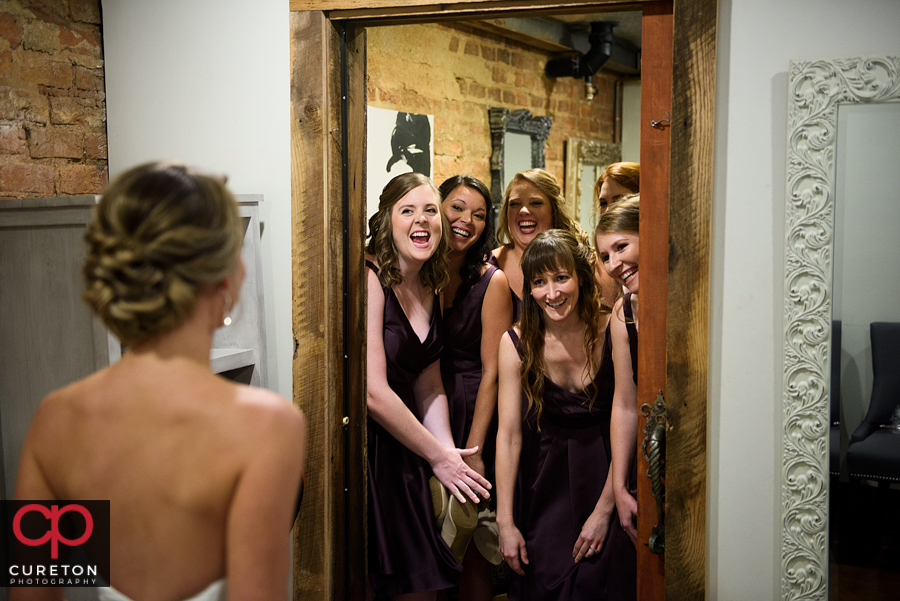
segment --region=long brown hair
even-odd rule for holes
[[[599,366],[594,364],[594,356],[600,342],[602,318],[609,311],[601,307],[596,281],[594,275],[595,256],[591,247],[583,243],[578,236],[564,230],[552,229],[537,235],[525,250],[522,260],[523,282],[523,310],[519,324],[522,355],[520,370],[522,386],[528,401],[527,414],[533,414],[539,430],[543,404],[543,397],[546,369],[543,358],[544,343],[546,327],[543,310],[531,295],[531,283],[541,274],[562,268],[578,279],[579,295],[576,308],[579,319],[584,325],[584,349],[587,359],[583,374],[595,374]],[[598,391],[591,381],[585,390],[589,400],[589,407],[593,405]]]
[[[418,173],[404,173],[393,178],[385,187],[380,197],[378,210],[369,220],[369,240],[365,251],[375,256],[379,266],[381,278],[388,287],[393,287],[402,282],[402,276],[397,266],[398,252],[393,236],[391,216],[394,205],[412,190],[421,186],[428,186],[434,195],[441,221],[441,238],[434,253],[423,265],[418,276],[424,284],[435,293],[439,292],[449,283],[448,236],[449,226],[441,208],[441,196],[434,184],[428,177]]]

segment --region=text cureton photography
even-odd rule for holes
[[[6,585],[14,587],[55,586],[83,587],[100,586],[109,581],[109,501],[20,501],[0,501],[0,522],[2,529],[0,536],[0,557]]]

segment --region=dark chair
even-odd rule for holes
[[[873,372],[873,385],[871,399],[865,419],[852,434],[847,454],[847,462],[851,477],[875,480],[885,484],[892,481],[900,482],[900,431],[880,427],[890,422],[893,412],[900,402],[900,323],[890,322],[873,322],[870,326]]]
[[[838,476],[840,465],[840,423],[841,387],[841,320],[832,320],[831,366],[830,403],[829,459],[829,471],[832,476]]]

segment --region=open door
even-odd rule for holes
[[[580,12],[636,6],[634,2],[507,1],[473,0],[462,3],[429,4],[427,0],[372,0],[291,0],[291,126],[295,401],[308,415],[310,436],[304,505],[299,523],[295,525],[294,599],[364,599],[366,574],[365,445],[365,292],[361,245],[364,236],[365,26],[372,21],[396,23],[534,15],[538,10]],[[709,271],[717,0],[664,0],[644,3],[644,93],[653,93],[653,104],[642,106],[642,209],[641,239],[644,246],[638,403],[653,403],[660,389],[668,402],[665,561],[643,548],[657,517],[655,499],[646,500],[639,491],[639,599],[704,599],[706,581],[706,421]],[[645,158],[644,148],[657,153]],[[651,234],[657,243],[642,240]],[[650,120],[663,122],[650,128]]]

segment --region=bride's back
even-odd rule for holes
[[[174,600],[189,597],[227,574],[232,598],[274,598],[285,596],[288,556],[287,535],[302,464],[304,433],[303,417],[284,399],[274,393],[229,382],[209,371],[209,354],[213,334],[237,298],[244,271],[239,256],[242,234],[236,205],[221,181],[176,166],[148,165],[126,172],[105,194],[87,234],[89,249],[84,271],[87,284],[86,301],[128,348],[118,363],[49,395],[38,408],[23,449],[16,494],[19,499],[110,500],[110,584],[135,599]]]

